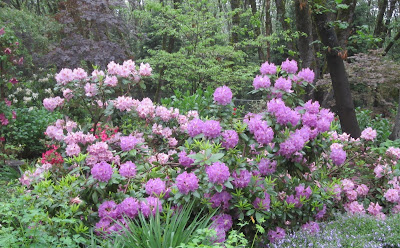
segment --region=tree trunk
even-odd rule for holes
[[[298,48],[300,56],[301,64],[301,68],[307,68],[313,69],[314,73],[318,71],[318,67],[315,59],[316,57],[314,48],[312,44],[313,40],[313,26],[308,0],[294,0],[295,10],[296,26],[298,31],[306,34],[306,36],[301,35],[298,39]],[[303,100],[315,99],[313,90],[311,86],[307,86],[306,91],[305,99]],[[319,77],[316,75],[315,80]]]
[[[393,40],[391,40],[387,46],[384,51],[384,55],[383,53],[384,57],[390,50],[394,44],[399,38],[400,40],[400,30],[399,30],[395,37],[394,36]]]
[[[286,11],[285,4],[285,0],[275,0],[277,12],[277,18],[278,20],[281,25],[283,31],[287,31],[290,30],[290,25],[285,21],[286,17]],[[292,40],[288,40],[290,41],[287,41],[287,46],[288,50],[294,50],[294,45]]]
[[[250,3],[252,11],[253,16],[254,16],[258,13],[257,12],[256,0],[250,0]],[[259,44],[257,47],[259,60],[262,61],[264,61],[264,56],[265,56],[262,48]],[[262,28],[258,26],[255,26],[254,29],[255,35],[257,39],[260,36],[261,32],[260,28]]]
[[[265,3],[266,10],[265,15],[265,35],[267,36],[271,35],[272,31],[272,23],[270,11],[271,11],[271,0],[266,0]],[[267,54],[265,60],[268,61],[269,61],[271,57],[270,52],[270,45],[268,41],[267,44]]]
[[[378,7],[379,7],[379,11],[376,19],[376,23],[374,32],[374,36],[383,38],[382,36],[383,30],[384,32],[383,24],[383,20],[386,9],[388,4],[388,0],[379,0]]]
[[[236,11],[236,12],[232,17],[232,43],[234,44],[239,42],[239,33],[238,31],[240,23],[240,15],[239,11],[236,10],[240,8],[240,1],[238,0],[231,0],[231,7],[232,11]]]
[[[343,61],[336,48],[340,46],[334,28],[331,26],[326,13],[322,12],[318,13],[314,12],[313,16],[316,22],[319,35],[323,44],[328,47],[326,54],[327,63],[332,82],[337,109],[340,120],[342,131],[348,133],[354,138],[358,138],[361,133],[356,117],[355,111],[349,84]]]
[[[341,9],[338,13],[337,20],[339,21],[348,23],[348,27],[344,29],[338,28],[336,30],[337,35],[340,46],[345,50],[349,36],[350,36],[352,27],[351,22],[352,24],[357,1],[358,0],[343,0],[343,4],[349,5],[347,9]]]
[[[395,140],[400,138],[400,90],[399,93],[399,103],[397,111],[397,116],[396,114],[394,126],[391,135],[389,137],[390,140]]]

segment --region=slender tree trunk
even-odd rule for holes
[[[400,39],[400,30],[399,30],[395,37],[391,40],[387,46],[384,51],[384,54],[382,55],[386,55],[390,50],[396,41]]]
[[[240,23],[240,15],[239,11],[236,10],[240,8],[240,1],[238,0],[231,0],[231,7],[232,11],[237,11],[232,17],[232,43],[234,44],[239,42],[239,33],[238,31]]]
[[[268,36],[272,34],[272,27],[271,10],[271,0],[266,0],[265,3],[266,12],[265,13],[265,35]],[[267,43],[267,54],[265,60],[268,61],[271,59],[270,50],[270,45],[268,41]]]
[[[341,3],[348,5],[348,9],[341,9],[338,13],[337,20],[348,23],[348,27],[344,29],[338,28],[337,27],[336,32],[338,39],[339,43],[343,50],[345,50],[347,43],[349,37],[351,33],[352,25],[354,17],[355,7],[356,9],[357,0],[345,0]]]
[[[286,17],[286,11],[285,4],[285,0],[275,0],[276,7],[277,11],[277,18],[279,22],[281,25],[283,31],[287,31],[290,30],[290,25],[285,21]],[[289,41],[288,40],[287,45],[288,50],[294,50],[294,46],[293,41]]]
[[[390,140],[395,140],[400,138],[400,90],[399,93],[399,103],[397,111],[397,116],[396,114],[394,126],[391,135],[389,137]]]
[[[384,15],[388,4],[388,0],[379,0],[378,6],[379,10],[376,20],[376,23],[374,32],[374,36],[377,37],[383,38],[382,35],[384,30],[383,25],[384,27],[383,21]]]
[[[298,48],[300,56],[301,64],[301,68],[311,68],[315,72],[319,69],[315,60],[316,57],[314,48],[312,44],[313,40],[313,25],[309,5],[308,0],[296,0],[294,1],[296,24],[297,30],[307,35],[301,35],[298,39]],[[311,86],[306,87],[306,93],[305,100],[315,99],[314,92]],[[319,77],[316,75],[315,80]]]
[[[396,2],[399,0],[390,0],[389,8],[387,14],[383,32],[389,37],[391,36],[391,29],[389,27],[391,20],[396,4]]]
[[[258,13],[257,12],[256,0],[250,0],[250,3],[252,11],[253,16],[254,16]],[[264,56],[265,56],[262,48],[259,44],[257,47],[259,60],[262,61],[264,61]],[[255,26],[254,29],[255,35],[257,39],[260,36],[261,32],[260,28],[262,28],[258,26]]]
[[[339,51],[335,48],[339,47],[339,42],[334,29],[331,25],[325,12],[314,12],[313,16],[316,22],[318,32],[323,44],[327,47],[326,56],[328,67],[330,74],[338,113],[340,120],[342,131],[348,133],[354,138],[358,138],[361,133],[356,117],[353,101],[347,76],[342,58],[339,55]]]

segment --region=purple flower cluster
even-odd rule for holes
[[[287,72],[287,73],[291,73],[292,74],[296,73],[298,69],[297,62],[294,60],[292,60],[286,59],[286,61],[282,62],[281,67],[281,69]]]
[[[195,160],[187,156],[186,150],[185,152],[184,150],[182,151],[178,154],[180,166],[181,165],[185,167],[192,167]],[[191,151],[190,154],[195,154],[195,153]]]
[[[286,235],[285,230],[283,228],[279,227],[278,226],[274,232],[271,228],[268,232],[268,237],[270,242],[273,243],[277,242],[278,240],[283,239]]]
[[[277,165],[277,161],[272,161],[268,159],[264,158],[262,159],[261,159],[258,165],[258,168],[261,174],[262,175],[264,176],[273,174],[274,173],[275,173]]]
[[[210,166],[206,168],[206,172],[208,176],[210,182],[218,184],[222,184],[226,181],[227,181],[230,175],[229,169],[224,163],[220,162],[215,162]]]
[[[230,88],[226,86],[221,86],[223,87],[218,87],[215,91],[213,95],[214,97],[214,102],[215,100],[218,104],[225,105],[229,104],[232,100],[232,92]]]
[[[187,127],[187,131],[190,137],[192,137],[192,138],[202,133],[203,129],[204,123],[203,121],[197,118],[195,118],[189,122]]]
[[[255,138],[258,143],[265,145],[269,144],[273,139],[274,138],[274,134],[273,129],[269,126],[267,122],[262,120],[259,116],[255,116],[248,121],[248,128],[251,134],[252,133],[253,133]]]
[[[133,149],[138,142],[137,138],[135,136],[129,135],[130,136],[126,136],[120,137],[120,146],[122,151],[129,151]]]
[[[310,221],[302,225],[302,230],[311,234],[315,234],[319,232],[320,230],[319,224],[316,222]]]
[[[130,218],[133,218],[137,216],[140,209],[140,204],[138,200],[134,198],[130,197],[127,198],[119,204],[117,208],[119,212],[122,216],[124,215]]]
[[[162,205],[159,199],[151,196],[148,197],[144,199],[146,200],[140,202],[141,211],[144,216],[147,217],[151,214],[154,215],[156,214],[157,210],[160,212],[162,212]]]
[[[252,174],[248,171],[244,169],[239,171],[239,175],[235,170],[232,174],[232,175],[234,179],[232,183],[236,186],[235,187],[239,188],[243,188],[247,187],[251,180]]]
[[[206,121],[205,121],[203,126],[202,131],[204,134],[204,136],[211,139],[220,136],[221,130],[220,122],[215,120],[208,120]]]
[[[120,172],[121,176],[128,178],[132,178],[136,176],[136,166],[133,162],[129,161],[126,162],[120,165],[119,174]]]
[[[102,182],[107,182],[111,179],[113,172],[111,165],[104,161],[101,162],[96,164],[92,167],[91,171],[92,177]]]
[[[220,243],[225,241],[226,236],[226,232],[230,230],[232,228],[233,222],[232,218],[230,215],[226,214],[222,214],[212,217],[211,219],[213,222],[210,228],[215,230],[217,234],[217,240],[214,241]]]
[[[309,68],[305,68],[303,69],[299,72],[297,76],[304,80],[305,81],[309,83],[312,83],[314,80],[315,76],[314,72],[310,69]]]
[[[160,178],[157,178],[148,180],[145,186],[146,193],[151,196],[158,196],[160,195],[166,191],[166,185],[164,181],[163,182]]]
[[[227,149],[233,148],[238,144],[239,138],[239,137],[236,131],[232,130],[225,130],[222,134],[223,139],[222,144],[223,147]]]
[[[113,201],[105,201],[107,202],[103,202],[99,207],[98,212],[100,218],[105,218],[112,219],[112,220],[116,219],[120,216],[120,212],[118,210],[117,204]]]
[[[290,122],[292,126],[296,126],[298,123],[300,119],[300,115],[294,110],[286,106],[282,99],[278,98],[274,98],[267,103],[267,109],[269,113],[273,114],[276,118],[277,123],[284,125],[286,125]]]
[[[286,79],[282,77],[279,77],[275,82],[274,87],[279,90],[290,93],[291,91],[292,93],[291,87],[292,89],[292,83],[290,79]]]
[[[268,211],[270,208],[270,196],[269,194],[265,192],[264,195],[264,199],[257,197],[256,198],[253,203],[254,208],[257,209],[265,211]]]
[[[270,63],[266,62],[262,64],[260,68],[260,71],[262,75],[272,75],[276,74],[277,70],[277,68],[274,63]]]
[[[212,203],[211,207],[216,208],[222,206],[223,211],[224,210],[228,210],[230,205],[229,202],[232,198],[232,197],[228,192],[224,191],[220,192],[218,192],[213,195],[210,199],[211,204]]]
[[[106,161],[111,161],[113,157],[113,156],[112,152],[108,150],[108,144],[104,142],[98,142],[94,144],[89,146],[87,149],[88,152],[90,156],[86,159],[87,164],[92,165],[99,162]]]
[[[185,195],[189,193],[189,192],[193,192],[198,189],[199,185],[198,184],[198,179],[194,173],[187,173],[186,171],[181,174],[179,174],[176,178],[176,185],[180,192]]]
[[[268,88],[272,85],[271,84],[270,80],[268,76],[264,76],[258,75],[254,78],[253,83],[253,85],[255,89],[264,88]]]
[[[343,149],[343,145],[336,143],[335,143],[330,146],[331,151],[330,156],[330,157],[335,165],[341,165],[345,162],[346,158],[346,153]]]
[[[302,150],[304,146],[309,140],[310,133],[310,129],[309,128],[305,126],[304,128],[298,129],[293,133],[289,136],[289,138],[280,144],[279,154],[280,154],[286,157],[290,157],[293,154],[297,152]]]
[[[310,187],[309,185],[306,189],[304,184],[300,184],[299,186],[295,187],[296,195],[297,198],[299,198],[303,196],[304,197],[307,199],[311,196],[312,192],[311,188]]]

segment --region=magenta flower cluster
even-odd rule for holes
[[[199,187],[198,181],[199,183],[199,181],[195,174],[192,172],[193,173],[188,173],[185,171],[177,176],[176,179],[176,185],[177,187],[180,192],[181,193],[185,195],[189,193],[189,192],[193,192],[197,190]]]
[[[111,165],[106,162],[103,161],[94,165],[91,170],[92,177],[102,182],[107,182],[111,179],[113,172]]]
[[[230,88],[226,86],[221,86],[223,87],[218,87],[215,91],[213,95],[214,97],[214,101],[221,105],[228,105],[232,100],[232,92]]]
[[[210,182],[217,184],[222,184],[227,181],[230,175],[229,169],[224,163],[220,162],[216,162],[206,168],[206,172],[208,176]]]

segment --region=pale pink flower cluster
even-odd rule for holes
[[[100,162],[106,161],[110,161],[113,159],[113,155],[111,151],[108,149],[109,147],[107,143],[103,142],[98,142],[94,144],[89,146],[87,149],[88,152],[90,156],[86,159],[87,164],[89,165],[93,165]]]
[[[85,92],[87,97],[92,97],[96,95],[97,95],[98,91],[97,87],[95,83],[86,83],[86,85],[84,87]]]
[[[104,79],[104,84],[108,86],[114,87],[117,86],[118,82],[118,80],[116,76],[106,76],[105,81]]]
[[[132,60],[128,60],[123,63],[123,65],[118,64],[113,61],[110,62],[107,66],[107,73],[110,75],[116,75],[122,77],[127,77],[132,76],[137,74],[137,72],[135,68],[135,64]]]
[[[82,80],[86,79],[88,75],[87,74],[85,70],[81,68],[77,68],[73,70],[73,79],[76,80]]]
[[[151,76],[152,69],[149,64],[150,63],[141,63],[140,65],[139,74],[142,76]]]
[[[69,156],[75,156],[80,155],[78,154],[82,151],[81,150],[78,144],[74,143],[67,145],[66,150],[66,154]]]
[[[384,196],[387,201],[394,203],[399,201],[400,200],[399,197],[399,191],[396,189],[389,189],[385,192]]]
[[[98,80],[102,79],[105,75],[105,74],[101,69],[100,71],[96,69],[97,70],[92,71],[92,80]]]
[[[120,96],[115,100],[113,101],[115,108],[121,111],[131,111],[133,107],[137,106],[138,104],[138,100],[133,99],[132,97]]]
[[[345,207],[346,211],[351,214],[365,214],[365,211],[364,206],[356,201],[353,201],[353,202],[346,204]]]
[[[382,206],[381,206],[377,203],[375,203],[371,202],[367,210],[370,214],[379,218],[380,219],[385,219],[385,214],[381,212],[383,208]]]
[[[74,95],[72,90],[68,88],[63,90],[63,94],[64,98],[68,101],[73,98]]]
[[[90,133],[86,134],[85,135],[82,131],[79,131],[75,132],[70,132],[65,136],[64,141],[65,143],[69,145],[69,144],[80,143],[84,145],[87,143],[93,143],[95,140],[96,139],[94,135]]]
[[[389,147],[386,152],[386,155],[392,158],[399,160],[400,158],[400,148],[390,147]]]
[[[157,106],[155,109],[155,116],[160,117],[163,121],[168,122],[172,117],[172,113],[173,115],[174,110],[173,108],[167,109],[166,107],[162,106]]]
[[[33,181],[38,181],[42,179],[43,179],[43,174],[51,168],[53,166],[49,163],[46,163],[36,168],[37,169],[33,172],[32,172],[28,170],[19,178],[20,183],[23,185],[29,186]]]
[[[64,103],[64,99],[63,99],[58,96],[57,97],[51,98],[46,98],[43,100],[43,104],[46,109],[50,111],[53,111],[55,108],[60,106]]]
[[[49,126],[48,126],[45,132],[45,136],[46,134],[49,138],[54,139],[60,141],[61,141],[65,138],[64,137],[63,129],[56,126],[51,125]]]
[[[65,85],[70,82],[74,80],[74,75],[72,70],[67,68],[63,68],[59,73],[55,75],[55,78],[58,84],[61,85]]]
[[[372,141],[376,138],[377,134],[376,130],[375,130],[370,127],[367,128],[362,131],[360,138],[364,139],[368,141]]]
[[[157,157],[157,161],[162,165],[166,164],[167,163],[169,159],[169,155],[164,153],[160,153],[155,157]]]
[[[136,108],[137,114],[138,112],[139,117],[144,118],[152,119],[154,117],[155,111],[156,106],[153,104],[152,100],[148,98],[144,98],[138,105]]]

